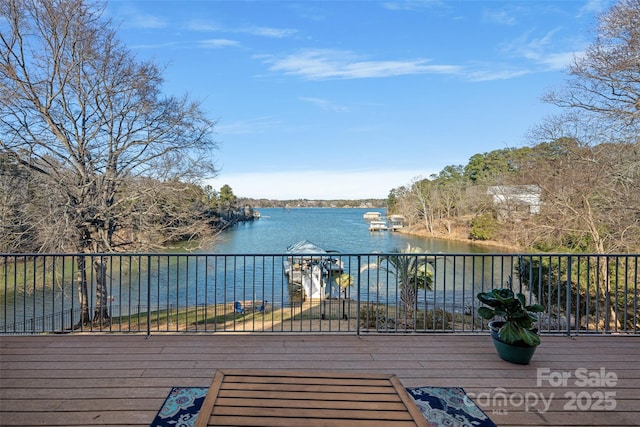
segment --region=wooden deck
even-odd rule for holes
[[[62,426],[91,425],[149,426],[172,386],[209,386],[217,369],[255,369],[384,374],[395,374],[404,386],[461,386],[499,426],[633,426],[640,420],[640,336],[580,336],[575,338],[545,336],[530,366],[519,366],[500,361],[487,335],[427,334],[366,335],[359,338],[353,335],[263,334],[154,335],[148,338],[142,335],[79,335],[0,336],[0,426],[58,425]]]

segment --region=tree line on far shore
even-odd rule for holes
[[[238,204],[242,205],[251,206],[255,208],[354,208],[377,209],[386,209],[387,199],[377,199],[373,198],[363,199],[280,199],[251,198],[238,198]]]

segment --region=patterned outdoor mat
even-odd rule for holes
[[[418,387],[406,389],[413,398],[430,425],[435,427],[444,426],[496,427],[489,417],[468,397],[462,388],[436,387]],[[150,427],[193,427],[199,411],[204,401],[208,388],[204,387],[173,387]]]
[[[412,396],[420,410],[428,422],[430,426],[436,427],[443,426],[459,426],[496,427],[496,425],[473,401],[465,392],[463,388],[457,387],[418,387],[414,388],[407,388],[408,393]]]
[[[195,425],[196,418],[203,403],[209,387],[173,387],[169,393],[163,405],[157,414],[151,425],[153,427],[157,426],[178,427],[190,427]]]

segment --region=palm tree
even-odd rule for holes
[[[417,303],[417,293],[418,289],[422,289],[431,290],[434,283],[434,271],[435,257],[431,255],[427,255],[423,249],[419,247],[412,247],[409,243],[403,251],[393,250],[398,254],[379,256],[376,263],[367,265],[362,268],[363,271],[369,268],[381,269],[390,273],[396,277],[396,281],[400,290],[400,299],[405,311],[408,324],[413,324],[414,320],[414,314]]]
[[[340,292],[344,293],[344,297],[347,298],[348,296],[348,288],[353,285],[354,281],[354,277],[351,275],[347,273],[341,273],[335,280],[338,286],[339,286]]]

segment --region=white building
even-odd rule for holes
[[[494,204],[498,210],[498,219],[507,219],[505,218],[519,219],[540,213],[541,203],[541,188],[535,185],[520,185],[518,186],[490,186],[487,190],[487,194],[492,195]]]

